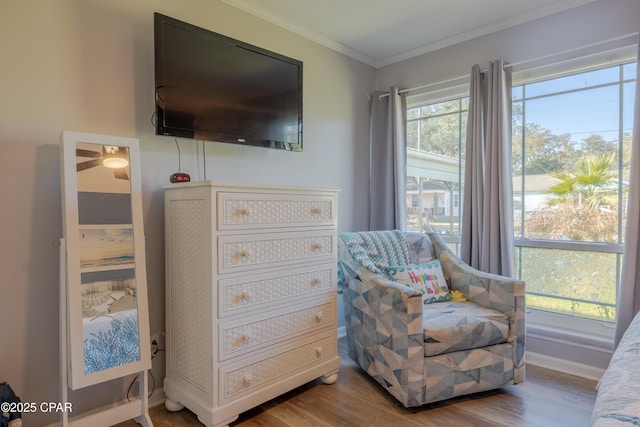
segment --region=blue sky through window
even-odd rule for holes
[[[607,140],[617,139],[619,130],[620,88],[620,67],[614,67],[582,73],[526,85],[526,119],[528,123],[535,123],[557,135],[570,134],[575,142],[597,133]],[[628,82],[623,85],[623,131],[631,133],[633,114],[634,82]],[[623,79],[635,79],[636,63],[623,65]],[[522,100],[524,87],[518,86],[513,88],[513,100]]]

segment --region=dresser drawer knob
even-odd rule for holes
[[[236,261],[242,262],[246,262],[249,260],[250,256],[250,252],[246,251],[247,250],[243,250],[235,253],[233,257]]]
[[[316,313],[315,317],[316,321],[316,323],[321,323],[323,319],[323,313],[321,312],[317,313]]]
[[[319,243],[315,243],[311,245],[311,251],[313,252],[317,252],[321,250],[322,249],[322,245]]]
[[[242,379],[242,386],[243,388],[247,388],[250,386],[253,379],[252,375],[250,374],[245,374]]]
[[[247,347],[251,342],[252,338],[250,334],[249,333],[245,333],[241,335],[236,337],[232,344],[232,349],[236,349],[240,347]]]
[[[317,287],[321,282],[321,280],[317,278],[315,278],[311,280],[310,285],[313,288]]]
[[[250,334],[245,334],[242,336],[242,340],[241,342],[243,346],[246,346],[250,344],[252,338]]]
[[[319,216],[322,212],[321,208],[313,208],[310,210],[311,216],[315,217]]]
[[[323,356],[324,350],[322,346],[318,346],[320,347],[316,347],[316,350],[315,348],[317,358],[319,358]]]
[[[240,296],[240,300],[241,304],[245,305],[249,303],[251,299],[251,293],[247,291],[243,291]]]
[[[250,210],[245,208],[246,209],[239,209],[234,212],[234,215],[246,219],[250,217]]]

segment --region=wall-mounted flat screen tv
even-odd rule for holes
[[[156,134],[213,141],[284,149],[302,151],[302,88],[303,66],[302,62],[157,13],[154,14]]]

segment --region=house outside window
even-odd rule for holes
[[[407,231],[433,231],[438,233],[457,251],[460,240],[460,209],[459,202],[463,184],[462,175],[468,106],[468,97],[462,97],[408,108],[407,128]]]
[[[591,333],[598,327],[597,335],[611,337],[615,315],[616,290],[619,286],[624,240],[636,65],[635,60],[607,66],[556,70],[534,80],[530,75],[525,78],[514,73],[513,104],[513,196],[516,275],[527,282],[527,302],[530,320],[553,327],[560,325],[576,331]],[[457,252],[459,240],[468,97],[459,97],[420,104],[410,103],[407,120],[407,230],[437,231]]]
[[[513,187],[515,254],[517,276],[527,282],[527,304],[528,308],[614,323],[616,312],[616,290],[619,284],[624,240],[630,159],[635,67],[635,62],[590,70],[521,85],[513,87]]]

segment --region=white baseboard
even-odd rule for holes
[[[160,388],[156,388],[153,393],[149,399],[148,404],[149,408],[155,407],[164,404],[164,403],[166,399],[164,392],[164,390],[161,386]]]
[[[605,370],[604,369],[550,356],[528,351],[526,353],[526,363],[529,364],[564,373],[596,381],[599,381]]]

